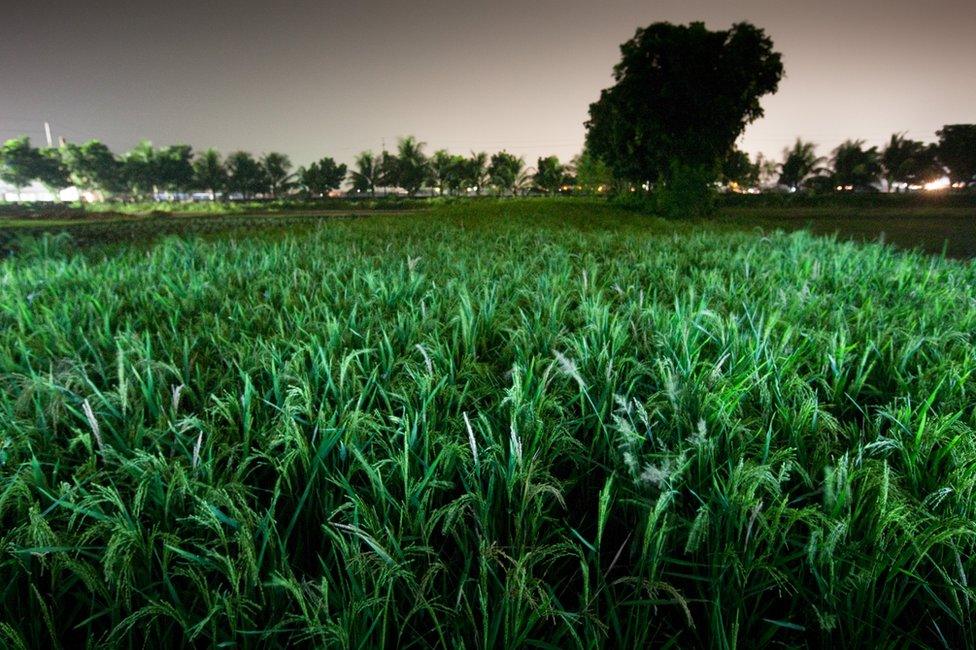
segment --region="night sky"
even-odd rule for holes
[[[765,99],[766,117],[749,128],[741,146],[775,156],[798,135],[818,142],[823,155],[847,137],[861,137],[878,145],[896,130],[929,141],[944,123],[976,122],[976,0],[794,1],[787,0],[723,1],[464,1],[224,2],[99,2],[6,0],[0,7],[0,140],[26,133],[42,144],[44,120],[50,121],[54,134],[75,141],[98,138],[120,152],[144,137],[159,145],[179,142],[222,150],[282,151],[298,165],[327,154],[347,163],[361,150],[393,146],[398,135],[413,134],[429,146],[460,152],[507,149],[530,160],[553,153],[566,160],[581,149],[588,106],[609,83],[619,44],[650,22],[703,20],[713,29],[746,19],[767,30],[784,59],[787,76],[776,95]]]

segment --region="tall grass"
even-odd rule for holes
[[[0,641],[7,647],[147,646],[588,647],[830,645],[975,647],[976,499],[976,265],[807,236],[719,234],[621,215],[597,204],[512,203],[446,206],[434,214],[334,223],[278,237],[167,239],[148,249],[117,247],[83,254],[49,246],[27,247],[0,265]]]

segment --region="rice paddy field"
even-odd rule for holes
[[[214,231],[187,229],[145,241],[130,237],[78,248],[68,235],[18,240],[14,254],[0,262],[0,646],[9,647],[643,648],[648,647],[975,647],[976,634],[976,262],[797,232],[760,232],[662,221],[586,201],[502,201],[439,206],[423,212],[346,220],[312,219]]]

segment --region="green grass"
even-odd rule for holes
[[[976,646],[976,552],[976,264],[798,234],[765,236],[682,225],[621,213],[599,203],[533,201],[446,205],[426,214],[377,217],[223,236],[168,238],[149,246],[114,245],[72,252],[63,239],[40,239],[0,264],[0,641],[6,647],[124,646],[545,647]]]

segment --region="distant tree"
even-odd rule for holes
[[[795,191],[801,188],[806,180],[821,172],[825,159],[816,155],[816,145],[811,142],[805,142],[798,138],[792,148],[783,149],[783,161],[780,165],[779,184],[786,186]]]
[[[550,156],[546,157],[540,157],[537,162],[536,172],[534,176],[534,184],[540,189],[550,194],[554,194],[558,191],[564,180],[566,169],[560,162],[557,156]]]
[[[21,189],[31,184],[40,175],[43,165],[43,158],[39,150],[31,145],[29,137],[24,136],[6,141],[0,149],[0,178],[14,186],[19,195]]]
[[[488,154],[484,152],[472,152],[470,157],[465,162],[464,183],[469,187],[474,188],[477,194],[481,195],[482,189],[488,185],[490,181],[488,172],[489,158]]]
[[[69,172],[72,183],[80,189],[105,194],[111,194],[125,191],[126,185],[123,173],[122,164],[114,155],[107,146],[95,139],[80,145],[69,143],[65,144],[61,151],[63,161]]]
[[[755,187],[759,182],[760,171],[759,164],[752,161],[747,153],[735,148],[731,151],[723,160],[720,170],[720,180],[727,184],[734,184],[741,187]]]
[[[946,169],[940,161],[938,145],[929,142],[925,147],[913,161],[912,167],[910,169],[910,182],[918,184],[924,184],[946,176]]]
[[[884,177],[890,189],[894,183],[921,184],[935,179],[944,173],[937,159],[937,146],[909,139],[902,134],[893,134],[881,154],[881,160]]]
[[[577,187],[581,191],[587,193],[600,193],[618,190],[619,185],[608,165],[584,148],[583,152],[574,158],[574,166],[576,170]]]
[[[62,159],[61,152],[58,148],[52,147],[40,149],[41,159],[37,179],[48,188],[51,192],[56,194],[61,190],[70,187],[71,183],[69,172]]]
[[[160,169],[156,151],[150,141],[142,140],[131,150],[122,155],[121,164],[121,173],[124,184],[128,192],[138,197],[150,197],[157,192],[160,181]]]
[[[227,184],[228,175],[219,153],[213,149],[209,149],[199,154],[192,164],[193,170],[193,188],[209,192],[211,200],[216,200],[218,194],[224,190]]]
[[[294,186],[294,175],[291,171],[293,165],[287,155],[275,152],[271,152],[263,156],[261,160],[261,167],[263,168],[268,190],[273,198],[277,198],[282,193],[286,192]]]
[[[561,177],[559,191],[575,191],[577,188],[577,180],[575,162],[571,158],[570,162],[562,165],[563,169],[562,179]]]
[[[253,158],[251,154],[243,151],[239,151],[229,155],[226,164],[228,175],[227,188],[230,193],[236,193],[247,199],[253,198],[257,194],[267,191],[270,185],[270,181],[263,165]]]
[[[375,196],[375,189],[380,179],[380,171],[378,163],[373,153],[368,150],[359,154],[355,160],[356,169],[349,174],[353,184],[353,189],[360,191],[369,191],[372,196]]]
[[[882,172],[880,157],[877,147],[864,148],[864,140],[846,140],[834,150],[831,161],[833,170],[832,177],[834,185],[842,187],[851,187],[855,189],[864,189],[871,188],[880,179]]]
[[[346,164],[337,164],[332,157],[327,157],[312,163],[307,167],[300,168],[298,173],[299,183],[304,192],[311,196],[325,196],[331,191],[339,188],[346,176],[347,168]]]
[[[519,181],[523,176],[525,169],[525,162],[523,158],[516,156],[505,151],[501,151],[492,156],[487,170],[491,184],[498,188],[499,192],[509,192],[513,195],[517,194]]]
[[[773,184],[779,176],[780,164],[773,160],[768,158],[761,152],[757,154],[755,163],[758,173],[758,177],[757,181],[760,186],[764,186]]]
[[[170,192],[179,193],[189,192],[193,188],[194,175],[192,146],[178,144],[165,147],[157,152],[157,170],[158,175],[157,182],[158,186]]]
[[[586,140],[589,151],[608,165],[616,176],[638,185],[668,181],[676,173],[692,168],[704,170],[690,175],[697,178],[717,177],[719,165],[747,125],[763,115],[759,98],[776,91],[783,72],[781,58],[764,32],[748,23],[737,23],[728,30],[711,31],[698,21],[687,26],[659,22],[638,30],[635,37],[621,46],[622,59],[614,68],[615,85],[602,91],[600,99],[590,106]]]
[[[401,187],[401,171],[400,162],[396,154],[384,150],[380,155],[377,164],[377,184],[386,188],[397,188]]]
[[[976,124],[957,124],[953,125],[946,125],[936,133],[939,139],[938,148],[939,161],[948,169],[950,178],[953,183],[968,183],[976,180]]]
[[[804,181],[803,188],[815,194],[822,194],[834,192],[837,187],[837,183],[833,175],[829,169],[823,169],[818,173],[808,178]]]
[[[463,174],[463,157],[451,154],[442,149],[434,152],[429,162],[430,185],[442,195],[460,186],[458,176]]]
[[[419,189],[427,183],[430,177],[429,168],[429,162],[423,151],[425,144],[416,140],[412,135],[399,139],[397,157],[397,181],[396,185],[407,191],[410,196],[415,195]]]

